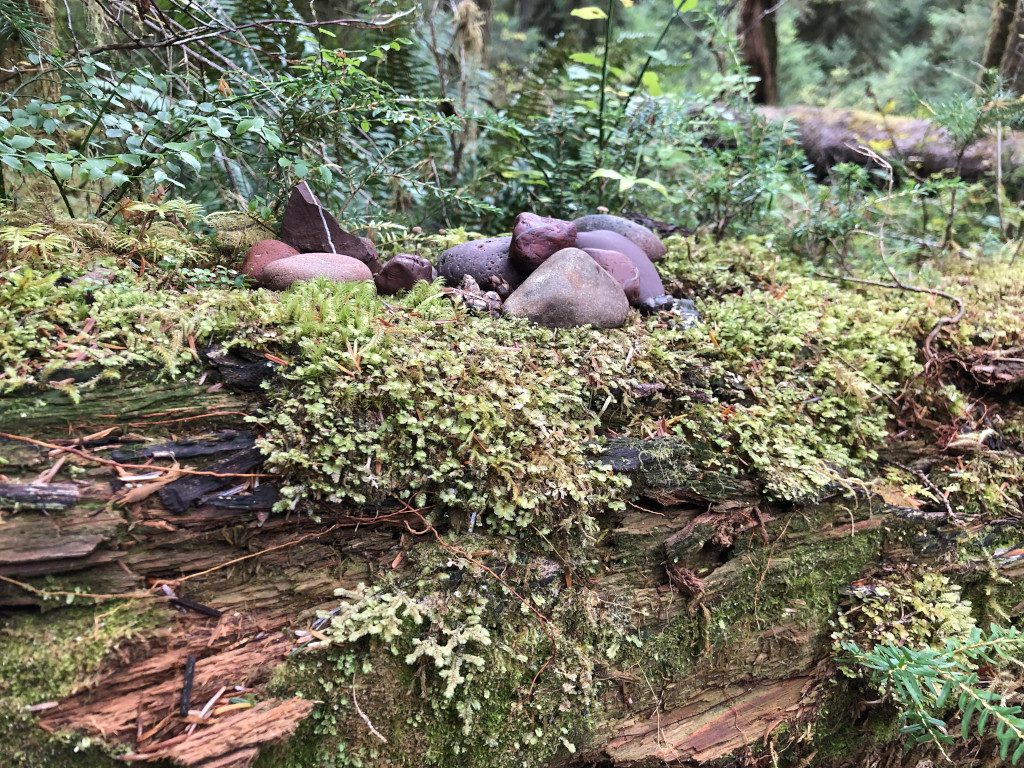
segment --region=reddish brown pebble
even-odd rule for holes
[[[586,248],[585,251],[603,268],[612,275],[622,287],[630,304],[635,305],[639,303],[640,286],[638,270],[631,260],[622,252],[593,248]]]
[[[530,273],[557,251],[574,246],[577,233],[576,226],[571,222],[536,215],[525,211],[517,216],[513,232],[511,248],[511,257],[519,267]]]
[[[379,273],[374,276],[375,283],[380,294],[385,295],[392,295],[412,288],[415,283],[421,281],[433,281],[435,273],[433,266],[428,260],[417,255],[400,253],[385,263]]]
[[[276,260],[267,266],[263,271],[261,281],[266,287],[276,290],[283,290],[295,283],[307,281],[321,277],[337,282],[373,281],[373,275],[365,264],[358,260],[344,255],[329,253],[312,253],[298,255]]]
[[[295,248],[279,240],[267,239],[256,242],[247,253],[241,271],[252,279],[259,281],[266,266],[275,260],[299,254]]]

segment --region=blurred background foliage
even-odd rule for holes
[[[15,205],[44,204],[73,216],[118,217],[126,201],[179,196],[211,210],[239,208],[272,222],[290,185],[307,179],[347,224],[383,232],[463,226],[501,232],[521,209],[569,217],[601,206],[643,214],[670,227],[726,234],[773,227],[791,234],[796,210],[804,232],[812,227],[805,214],[820,202],[817,184],[789,131],[759,117],[756,102],[875,108],[887,113],[928,115],[966,92],[981,105],[1002,91],[977,91],[992,11],[988,4],[947,0],[784,0],[773,5],[761,0],[559,0],[421,0],[318,1],[190,0],[0,0],[0,194]]]

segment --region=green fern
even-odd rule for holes
[[[17,38],[24,44],[33,49],[38,50],[39,35],[42,25],[38,17],[24,0],[0,0],[0,51],[11,40]]]

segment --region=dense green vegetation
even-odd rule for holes
[[[209,347],[255,350],[277,366],[247,418],[282,494],[273,512],[316,519],[335,508],[409,510],[432,540],[367,584],[341,592],[318,652],[298,654],[275,675],[272,692],[321,702],[293,742],[262,754],[262,766],[546,766],[586,748],[610,710],[616,684],[641,677],[653,696],[697,673],[713,679],[755,632],[784,623],[844,673],[806,731],[772,742],[792,764],[843,764],[839,747],[860,755],[830,720],[845,700],[883,699],[876,741],[901,740],[936,759],[966,744],[1016,764],[1024,755],[1020,676],[1020,586],[999,578],[995,552],[1017,546],[1024,444],[1018,377],[994,383],[975,365],[1017,356],[1024,343],[1021,207],[1009,152],[984,179],[962,179],[960,163],[976,141],[998,137],[998,152],[1024,118],[1024,107],[1005,71],[981,71],[991,8],[942,0],[897,4],[803,0],[771,10],[781,100],[926,116],[950,141],[956,160],[944,173],[926,177],[888,141],[860,148],[865,162],[810,169],[797,130],[757,111],[754,68],[731,8],[703,0],[586,6],[478,3],[321,7],[312,18],[297,4],[276,1],[269,17],[249,3],[70,4],[0,1],[0,234],[0,398],[58,390],[70,403],[138,374],[161,381],[201,380]],[[447,247],[508,229],[522,210],[568,219],[599,209],[634,213],[664,233],[668,253],[656,266],[670,294],[695,300],[702,322],[688,326],[671,313],[631,313],[624,327],[552,329],[470,309],[437,280],[391,298],[362,283],[305,282],[275,293],[239,274],[245,250],[274,233],[289,188],[305,180],[347,228],[371,236],[383,256],[411,252],[434,262]],[[661,618],[661,596],[611,603],[591,587],[609,556],[601,547],[640,493],[601,453],[614,440],[659,438],[670,480],[722,514],[756,515],[763,543],[697,526],[684,546],[720,550],[722,571],[673,572],[684,557],[665,546],[667,584],[690,601]],[[149,618],[118,603],[63,609],[60,624],[18,616],[0,635],[0,762],[29,766],[88,749],[92,742],[43,739],[24,707],[71,694],[123,642],[149,629]],[[847,521],[854,527],[877,506],[939,519],[963,535],[924,567],[909,557],[888,573],[874,567],[883,549],[915,548],[910,522],[824,542],[814,537]],[[762,509],[785,521],[786,557],[773,559]],[[620,560],[640,571],[655,565],[622,534]],[[19,414],[0,401],[0,431],[16,431]],[[714,600],[700,597],[713,572]]]

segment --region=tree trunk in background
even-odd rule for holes
[[[759,78],[754,88],[754,103],[769,105],[776,104],[778,100],[778,92],[776,75],[777,65],[777,36],[774,4],[769,0],[744,0],[740,12],[738,31],[743,59],[751,74]]]
[[[879,167],[875,157],[880,156],[895,166],[897,173],[904,169],[921,178],[945,171],[971,182],[993,175],[998,144],[994,135],[984,135],[970,143],[961,157],[945,129],[926,119],[886,115],[858,110],[840,110],[796,105],[786,107],[762,107],[757,111],[766,119],[795,126],[798,140],[808,159],[822,177],[838,163],[853,163],[864,166]],[[1001,144],[1004,182],[1012,194],[1024,187],[1019,171],[1024,165],[1024,131],[1004,131]]]
[[[987,70],[999,68],[1006,47],[1010,26],[1013,19],[1016,0],[995,0],[992,10],[992,14],[986,46],[982,61],[983,68]]]
[[[986,70],[997,69],[1006,86],[1018,94],[1024,93],[1024,3],[1020,0],[996,0],[993,10],[991,24],[982,63]]]

